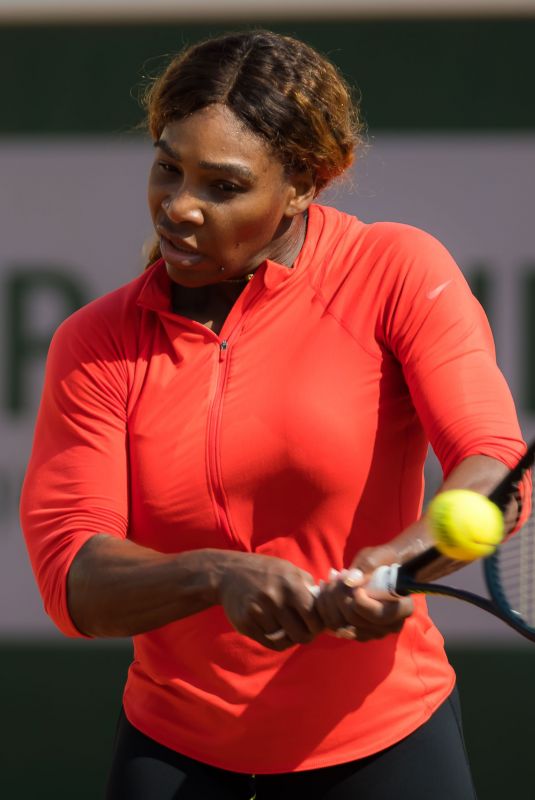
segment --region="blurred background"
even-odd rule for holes
[[[63,640],[44,615],[25,552],[17,518],[19,489],[29,451],[49,338],[61,320],[79,306],[135,277],[143,267],[142,249],[152,231],[145,205],[145,184],[152,148],[139,126],[143,116],[137,100],[144,80],[184,45],[225,30],[261,26],[300,37],[330,57],[361,92],[368,137],[352,176],[321,199],[366,220],[391,219],[418,225],[436,235],[452,252],[492,320],[499,362],[515,395],[526,437],[535,436],[535,79],[535,0],[238,0],[69,0],[0,0],[0,332],[0,641],[1,711],[5,740],[1,752],[0,784],[3,798],[101,798],[130,650],[129,642],[83,642]],[[480,799],[533,797],[535,762],[531,755],[535,650],[482,613],[450,600],[434,601],[433,612],[459,676],[468,746]],[[479,568],[469,568],[458,580],[478,588]],[[428,471],[429,492],[437,488],[440,476],[431,458]]]

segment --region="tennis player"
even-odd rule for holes
[[[454,674],[422,597],[381,603],[365,593],[366,573],[380,563],[401,562],[426,549],[430,540],[421,513],[424,462],[430,441],[441,462],[447,486],[489,490],[522,453],[523,445],[510,393],[496,365],[489,325],[450,255],[432,236],[406,225],[384,222],[370,224],[315,202],[318,193],[352,164],[361,124],[347,86],[330,62],[300,41],[263,31],[231,34],[193,46],[174,59],[147,93],[148,125],[155,149],[147,194],[157,240],[146,272],[128,284],[84,307],[61,325],[51,344],[33,451],[22,496],[22,523],[46,610],[67,637],[133,637],[135,654],[128,675],[107,790],[108,800],[169,800],[173,798],[256,799],[467,800],[475,796],[463,743]],[[328,582],[331,569],[361,569],[343,574],[343,581]],[[459,566],[444,559],[434,578]],[[327,580],[318,599],[310,589]]]

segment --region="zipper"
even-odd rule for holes
[[[223,486],[220,464],[220,436],[224,395],[230,364],[230,345],[239,335],[242,325],[251,312],[256,302],[251,302],[226,338],[219,341],[218,348],[217,376],[215,389],[208,415],[208,422],[207,445],[206,450],[208,479],[215,506],[217,520],[221,529],[232,542],[244,549],[243,543],[234,531],[230,518]],[[257,292],[255,299],[261,292]]]

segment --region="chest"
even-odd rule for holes
[[[153,340],[141,388],[129,418],[129,455],[131,479],[133,537],[141,541],[148,530],[154,547],[155,530],[159,549],[176,551],[178,530],[181,548],[233,545],[261,547],[278,530],[281,535],[309,527],[319,510],[332,506],[331,518],[344,506],[350,517],[367,480],[379,435],[394,439],[412,423],[412,406],[398,365],[386,354],[363,346],[312,297],[309,302],[284,308],[284,303],[269,303],[224,324],[220,337],[177,323],[161,330]]]

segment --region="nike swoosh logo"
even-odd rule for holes
[[[451,278],[433,289],[427,292],[426,296],[430,300],[436,299],[444,290],[451,282]]]

